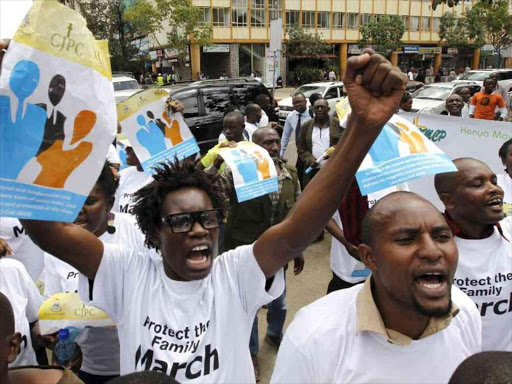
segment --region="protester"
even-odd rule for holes
[[[245,129],[249,134],[249,140],[252,141],[252,135],[259,127],[260,122],[262,118],[262,109],[257,103],[251,103],[246,106],[245,111]]]
[[[462,117],[466,117],[465,118],[469,117],[469,110],[471,102],[471,90],[467,87],[462,87],[455,90],[455,93],[459,95],[463,98],[464,104],[464,106],[461,112]]]
[[[469,357],[465,361],[461,363],[452,376],[448,384],[512,384],[512,352],[494,352],[482,352]]]
[[[270,121],[276,121],[276,117],[275,115],[274,108],[271,97],[268,94],[262,93],[255,98],[255,104],[258,104],[261,108],[261,119],[257,124],[258,128],[267,127],[270,123]]]
[[[280,147],[280,139],[276,129],[266,127],[258,129],[253,135],[253,142],[268,151],[274,162],[278,175],[278,191],[267,194],[251,200],[239,203],[235,192],[232,171],[227,167],[221,175],[219,182],[224,200],[229,208],[227,215],[228,219],[224,236],[224,247],[221,251],[226,251],[242,245],[252,244],[256,240],[269,228],[282,222],[300,196],[301,191],[296,168],[287,164],[279,157]],[[282,332],[287,312],[285,298],[286,288],[282,295],[267,305],[267,318],[268,326],[265,341],[275,347],[279,347],[282,337]],[[253,323],[249,346],[255,371],[256,381],[259,381],[260,375],[258,360],[259,347],[258,326],[258,319],[257,314]],[[297,276],[304,268],[304,259],[302,255],[294,259],[294,272]]]
[[[317,163],[317,161],[328,148],[336,145],[342,135],[342,131],[338,119],[328,115],[330,110],[327,100],[321,98],[316,100],[313,106],[315,117],[302,125],[300,137],[297,146],[298,154],[302,161],[305,169],[310,167],[314,169],[309,174],[305,174],[303,181],[305,186],[310,181],[327,162],[325,159]]]
[[[309,101],[310,107],[309,105],[308,112],[309,113],[311,120],[315,116],[313,108],[314,104],[317,100],[322,98],[322,95],[319,93],[312,93],[309,97]],[[295,143],[298,145],[298,142]]]
[[[398,112],[410,112],[412,109],[413,102],[411,94],[407,92],[405,92],[402,96],[399,107]]]
[[[304,94],[300,93],[292,96],[292,103],[294,111],[288,114],[285,122],[283,134],[281,140],[281,151],[280,156],[283,157],[285,153],[291,136],[294,131],[295,135],[295,143],[297,148],[299,141],[301,126],[312,118],[307,111],[307,100]],[[302,183],[304,171],[304,166],[297,152],[297,158],[296,167],[299,179],[302,187]]]
[[[157,82],[156,81],[157,86],[163,86],[164,84],[164,79],[161,73],[158,73]]]
[[[249,382],[255,379],[248,346],[251,325],[257,309],[281,295],[284,287],[281,268],[291,260],[300,255],[323,228],[341,202],[355,173],[373,142],[396,109],[407,80],[381,56],[365,50],[363,54],[348,60],[344,81],[350,100],[352,109],[345,135],[327,163],[304,192],[294,208],[283,222],[267,230],[253,245],[240,247],[215,258],[218,232],[220,202],[209,176],[186,163],[164,164],[152,175],[155,181],[139,190],[134,211],[148,246],[156,248],[162,258],[157,264],[152,258],[136,255],[127,247],[104,244],[88,231],[75,225],[56,222],[29,220],[21,220],[31,238],[44,250],[71,264],[81,272],[79,291],[82,299],[102,309],[117,323],[121,348],[121,374],[142,370],[158,369],[169,373],[179,381],[188,380],[215,382]],[[274,276],[271,287],[266,292],[265,281]]]
[[[138,228],[134,218],[130,215],[122,213],[111,213],[118,182],[113,175],[107,162],[75,221],[76,225],[85,229],[93,234],[104,243],[121,245],[140,252],[145,251],[144,236]],[[116,328],[98,327],[96,328],[84,328],[76,340],[82,351],[83,359],[79,374],[80,379],[87,384],[102,384],[119,375],[119,342]],[[45,268],[40,280],[44,283],[46,295],[50,296],[61,292],[77,292],[79,283],[78,272],[75,268],[49,254],[45,254]]]
[[[447,108],[447,113],[443,113],[441,114],[446,114],[450,116],[463,117],[462,113],[464,106],[464,101],[462,97],[463,96],[457,95],[459,94],[454,93],[447,98],[445,104],[446,110]]]
[[[482,319],[482,346],[484,351],[495,350],[512,351],[512,313],[509,309],[512,304],[512,280],[506,277],[512,275],[512,256],[510,239],[512,239],[512,217],[506,218],[503,209],[503,191],[497,184],[497,177],[486,164],[478,160],[469,158],[454,159],[458,172],[437,174],[435,178],[435,188],[445,207],[445,217],[453,232],[459,253],[459,262],[454,281],[478,306]]]
[[[328,74],[329,81],[333,82],[336,81],[336,74],[334,70],[332,69],[331,69]]]
[[[495,88],[493,92],[495,94],[500,95],[503,99],[505,103],[505,107],[509,110],[510,104],[509,89],[504,87],[501,87],[499,84],[500,77],[499,73],[495,72],[488,76],[495,81]],[[481,91],[484,92],[484,87],[482,87]]]
[[[455,243],[449,227],[441,214],[431,203],[410,192],[395,192],[381,199],[368,211],[363,224],[363,242],[358,248],[361,258],[373,274],[364,284],[332,293],[300,310],[286,332],[280,348],[271,382],[276,383],[446,383],[456,368],[463,360],[481,349],[481,322],[476,307],[466,295],[452,285],[458,257]]]
[[[512,139],[508,139],[501,147],[499,151],[499,155],[502,162],[505,167],[505,173],[497,175],[497,181],[498,185],[502,188],[504,192],[503,203],[504,207],[504,211],[507,216],[512,216]]]
[[[471,101],[469,118],[492,120],[502,120],[507,116],[507,112],[503,98],[499,95],[493,93],[497,84],[495,80],[491,78],[484,79],[483,85],[484,91],[479,92],[474,94]],[[499,109],[499,117],[495,119],[495,110],[497,106]]]

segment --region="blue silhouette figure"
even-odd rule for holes
[[[120,165],[120,169],[123,169],[127,167],[127,159],[126,148],[124,145],[120,144],[118,144],[119,150],[118,148],[118,152],[120,159],[121,163]]]
[[[39,84],[40,74],[38,65],[28,60],[21,60],[15,65],[9,80],[9,86],[19,101],[14,119],[11,114],[11,100],[9,96],[0,96],[0,142],[2,146],[0,158],[0,178],[16,180],[20,171],[37,153],[43,139],[46,116],[46,111],[34,104],[25,104],[25,100],[33,93]]]
[[[369,151],[369,153],[375,165],[400,157],[399,146],[398,148],[399,136],[395,132],[392,127],[386,124]]]
[[[236,166],[243,179],[244,183],[250,183],[255,182],[259,180],[258,172],[256,164],[249,156],[244,156],[237,150],[233,150],[232,152]],[[244,150],[243,153],[247,153]]]
[[[154,156],[158,154],[167,149],[165,143],[165,137],[162,132],[155,123],[151,120],[148,125],[143,115],[137,115],[137,123],[143,128],[138,131],[136,135],[138,142],[148,150],[150,154],[150,156]]]

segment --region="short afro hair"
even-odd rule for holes
[[[132,212],[135,216],[138,224],[145,237],[145,244],[150,248],[158,249],[157,245],[151,240],[151,235],[161,226],[161,211],[166,197],[169,193],[183,188],[192,187],[202,190],[207,194],[211,201],[214,208],[224,211],[223,201],[220,196],[219,189],[216,185],[217,177],[209,175],[203,171],[196,168],[193,162],[186,160],[180,162],[176,159],[172,162],[163,162],[158,164],[154,170],[153,181],[142,188],[134,194],[135,205]]]
[[[100,188],[106,199],[115,199],[115,194],[119,185],[119,181],[114,175],[111,168],[113,164],[106,162],[103,167],[96,183],[96,185]]]
[[[502,159],[500,160],[505,160],[507,156],[508,150],[508,149],[512,144],[512,139],[510,139],[503,143],[499,150],[499,157]]]

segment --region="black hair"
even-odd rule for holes
[[[295,97],[301,96],[305,99],[307,99],[305,95],[303,94],[305,93],[299,92],[301,93],[297,93],[292,96],[292,99]]]
[[[485,82],[489,80],[494,82],[495,80],[493,78],[489,77],[488,76],[485,80],[484,78],[483,84],[485,84]]]
[[[508,149],[512,144],[512,139],[510,139],[503,143],[503,144],[500,148],[498,154],[499,152],[499,155],[502,160],[505,160],[507,156]]]
[[[317,100],[322,98],[322,97],[320,93],[314,93],[309,96],[309,101],[312,106],[314,105],[314,104]]]
[[[271,98],[268,94],[264,93],[261,93],[257,95],[255,99],[255,103],[259,105],[264,104],[264,99],[266,99],[268,98],[271,103]]]
[[[408,92],[404,92],[402,95],[400,102],[400,104],[407,102],[410,99],[412,99],[412,95]]]
[[[160,372],[152,371],[142,371],[140,372],[136,372],[126,375],[118,377],[107,382],[107,384],[180,384],[172,377],[166,375]]]
[[[107,200],[109,199],[113,199],[119,185],[119,180],[114,177],[111,167],[113,165],[107,161],[104,165],[102,169],[99,177],[96,183],[101,190]]]
[[[512,384],[512,352],[498,351],[479,352],[469,357],[460,364],[455,371],[450,379],[449,384]]]
[[[152,241],[151,237],[161,225],[161,212],[166,196],[171,192],[188,187],[193,187],[204,191],[208,196],[211,201],[214,208],[219,209],[223,211],[224,207],[222,198],[220,196],[219,189],[215,183],[217,178],[197,169],[192,161],[179,161],[176,159],[172,162],[163,162],[158,164],[154,171],[152,182],[142,188],[134,194],[135,203],[132,212],[135,216],[138,223],[139,227],[145,236],[145,244],[150,248],[158,249],[157,245]]]
[[[247,105],[245,109],[245,115],[249,115],[249,114],[257,112],[257,111],[262,108],[258,105],[260,104],[253,103],[251,103]]]

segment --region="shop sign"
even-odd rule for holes
[[[230,48],[229,44],[214,44],[212,45],[203,47],[203,53],[229,53],[230,49]]]
[[[417,53],[420,54],[440,54],[441,52],[441,47],[419,47]]]
[[[458,53],[458,49],[456,48],[448,48],[447,51],[448,54],[451,55],[457,55]]]
[[[406,53],[418,53],[419,46],[417,45],[404,45],[403,48],[403,52]]]

